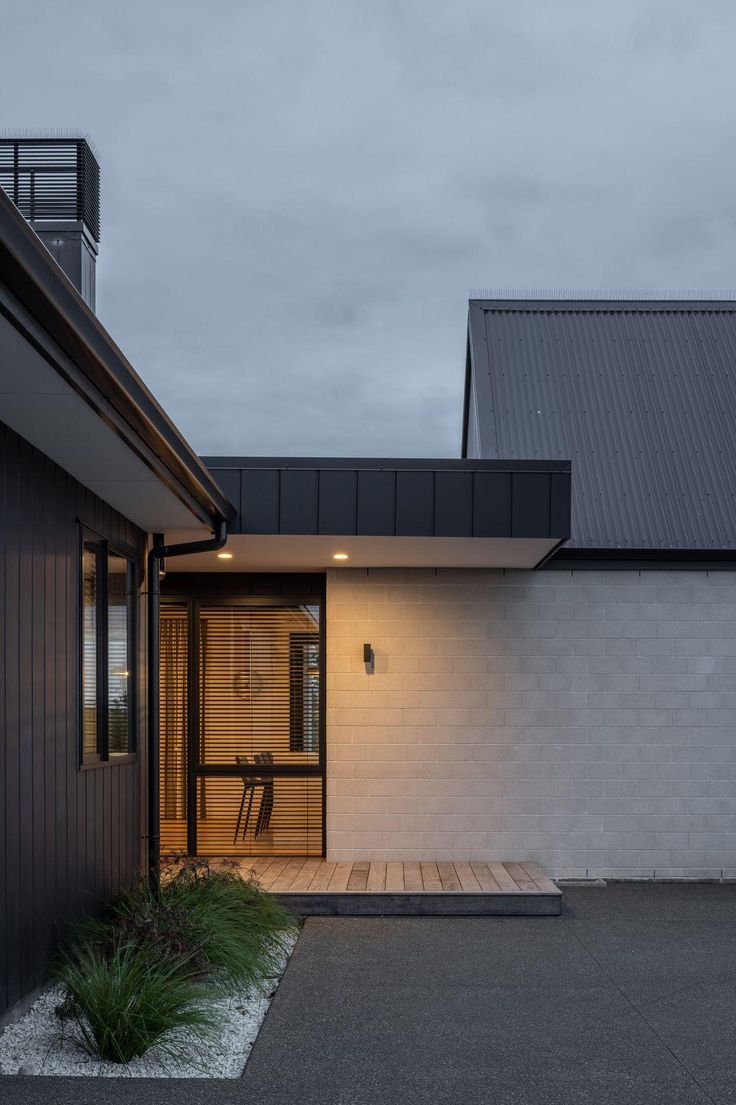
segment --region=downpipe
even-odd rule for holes
[[[186,543],[164,545],[163,534],[153,534],[153,542],[147,557],[147,612],[148,634],[147,677],[147,737],[148,821],[148,868],[149,880],[154,893],[158,892],[160,881],[160,747],[159,733],[160,723],[160,571],[162,562],[173,557],[216,551],[225,545],[228,533],[226,521],[220,521],[212,538]]]

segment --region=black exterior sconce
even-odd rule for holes
[[[366,674],[372,674],[375,669],[375,654],[370,643],[364,643],[363,648],[363,659],[366,669]]]

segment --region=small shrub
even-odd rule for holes
[[[88,940],[80,943],[62,959],[57,970],[57,977],[64,989],[67,1014],[77,1025],[81,1046],[90,1054],[120,1064],[142,1055],[155,1044],[174,1057],[184,1046],[176,1041],[176,1029],[186,1029],[204,1041],[210,1034],[214,1020],[202,987],[191,974],[190,961],[180,956],[163,957],[151,954],[150,949],[119,942],[107,948]]]

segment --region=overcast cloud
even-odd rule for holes
[[[205,454],[454,456],[459,452],[467,297],[474,288],[716,289],[733,287],[736,228],[736,4],[685,0],[487,2],[244,0],[27,0],[22,6],[2,0],[3,58],[0,73],[0,114],[5,127],[79,127],[94,139],[102,169],[103,217],[97,292],[101,319],[195,449]]]

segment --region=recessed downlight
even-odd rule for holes
[[[233,554],[229,552],[223,551],[225,552],[219,552],[217,555],[219,559],[228,560],[233,559]]]
[[[349,555],[344,552],[337,552],[333,554],[333,559],[343,561],[348,559]]]

